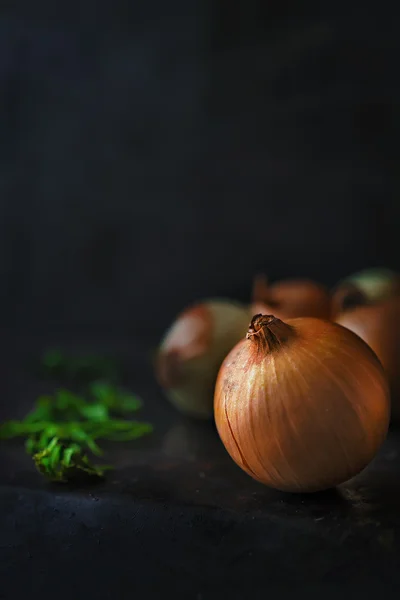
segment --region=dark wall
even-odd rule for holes
[[[346,4],[346,19],[338,8],[335,14],[299,13],[298,3],[174,0],[167,2],[145,0],[127,3],[38,4],[20,3],[19,10],[0,9],[0,219],[1,317],[3,327],[33,328],[98,327],[143,331],[150,325],[159,332],[186,303],[208,295],[233,295],[246,300],[253,272],[263,269],[273,277],[308,275],[329,283],[362,266],[385,264],[400,267],[397,233],[399,222],[398,142],[399,100],[398,68],[399,44],[395,12],[379,15],[373,2]]]

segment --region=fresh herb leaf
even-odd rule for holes
[[[87,404],[80,409],[80,415],[84,418],[95,421],[108,421],[109,417],[109,411],[107,407],[102,404],[98,403],[90,403],[92,404]]]
[[[49,369],[57,368],[63,365],[65,359],[61,351],[57,349],[53,349],[48,351],[43,355],[42,360],[42,364]]]
[[[139,398],[103,381],[94,381],[89,387],[91,397],[89,400],[66,389],[60,389],[52,396],[41,396],[32,411],[21,421],[13,420],[0,425],[0,439],[9,439],[17,437],[26,437],[25,446],[27,453],[31,455],[38,470],[52,481],[71,481],[77,476],[85,475],[90,476],[103,477],[105,471],[112,467],[92,464],[86,452],[99,456],[104,453],[96,441],[103,440],[123,442],[133,440],[150,433],[153,429],[150,423],[124,419],[125,415],[139,409],[142,403]]]
[[[66,355],[58,349],[49,349],[42,357],[41,362],[42,372],[46,375],[52,377],[61,377],[70,380],[90,381],[100,378],[117,381],[119,377],[119,369],[116,362],[110,358],[89,355],[80,357],[72,357]]]
[[[57,438],[53,438],[47,448],[33,455],[33,459],[38,470],[53,482],[68,482],[74,480],[80,475],[103,477],[106,470],[113,468],[108,465],[93,465],[86,454],[83,454],[81,449],[78,444],[72,444],[68,446],[61,444]]]
[[[131,394],[125,393],[118,388],[104,381],[96,381],[91,384],[89,388],[92,395],[98,402],[107,407],[112,412],[122,413],[133,412],[141,408],[142,404],[141,400],[137,397]]]
[[[48,421],[52,419],[53,401],[50,396],[40,396],[36,402],[35,408],[25,417],[24,422],[27,423],[33,423],[39,421]]]

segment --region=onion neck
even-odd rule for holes
[[[266,315],[258,314],[253,317],[249,327],[246,339],[250,340],[255,346],[258,352],[265,354],[276,350],[295,336],[295,331],[293,327],[285,323],[273,315]]]

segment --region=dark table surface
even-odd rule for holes
[[[20,443],[10,442],[0,444],[0,599],[26,598],[28,593],[41,598],[146,598],[164,595],[201,600],[228,595],[241,598],[251,592],[254,597],[266,597],[267,593],[303,590],[321,592],[325,595],[362,593],[366,597],[380,591],[386,598],[397,597],[400,591],[399,514],[400,490],[400,433],[392,430],[379,455],[361,475],[334,491],[312,495],[288,495],[270,490],[255,482],[236,467],[225,452],[211,423],[197,423],[179,416],[166,402],[153,380],[151,368],[151,348],[142,349],[128,340],[100,340],[98,336],[76,342],[76,336],[71,333],[63,337],[63,347],[73,350],[111,351],[120,356],[126,372],[125,383],[146,402],[141,416],[154,422],[155,433],[136,442],[109,447],[107,458],[117,466],[105,481],[95,486],[78,488],[48,484],[35,471]],[[52,388],[56,384],[40,380],[31,370],[32,359],[55,340],[19,336],[3,347],[3,395],[0,418],[22,416],[37,395]]]

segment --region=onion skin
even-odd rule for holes
[[[331,322],[310,318],[298,318],[284,323],[274,316],[254,316],[247,338],[239,342],[226,358],[221,367],[216,386],[214,404],[215,419],[219,435],[226,449],[236,463],[253,478],[271,487],[288,492],[311,492],[329,489],[355,476],[372,460],[386,436],[390,417],[390,399],[387,381],[382,366],[370,348],[358,337],[348,330]]]
[[[268,284],[267,278],[263,275],[257,275],[254,280],[253,285],[252,303],[253,314],[263,313],[264,314],[272,314],[281,319],[286,319],[304,317],[330,318],[331,314],[331,299],[328,290],[323,286],[310,280],[304,279],[283,280],[271,285]]]
[[[246,333],[251,316],[250,311],[236,303],[220,300],[211,300],[191,307],[181,313],[167,332],[160,346],[156,363],[156,377],[170,402],[181,412],[193,417],[206,419],[213,417],[213,393],[219,369],[226,355]]]
[[[368,344],[380,360],[386,372],[390,384],[392,401],[392,420],[400,420],[400,376],[399,372],[400,358],[400,299],[394,297],[386,301],[378,304],[366,306],[360,306],[344,312],[337,317],[337,323],[347,328],[356,334]]]

